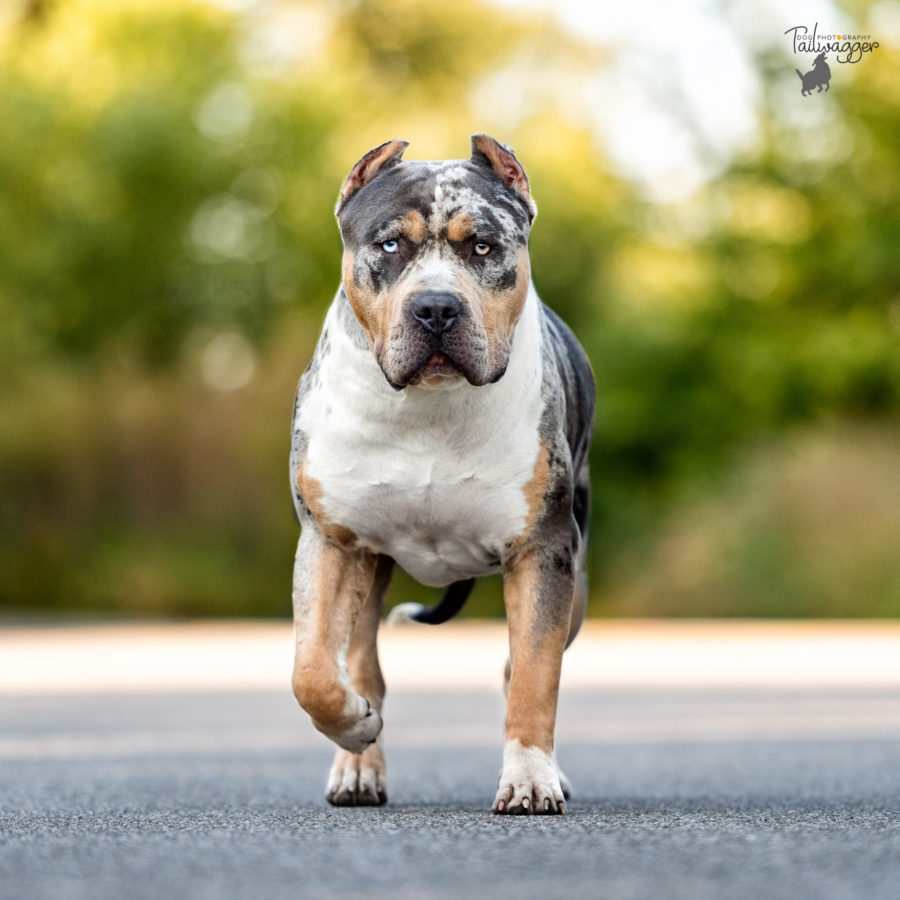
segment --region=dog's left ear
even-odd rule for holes
[[[371,150],[356,163],[344,183],[334,212],[339,213],[343,205],[366,184],[372,180],[381,170],[399,162],[409,143],[403,140],[391,140]]]
[[[471,162],[492,169],[499,179],[516,193],[523,202],[529,212],[532,221],[537,213],[537,207],[530,193],[529,183],[523,168],[516,158],[512,150],[486,134],[476,134],[471,137]]]

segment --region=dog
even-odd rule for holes
[[[395,561],[421,584],[451,586],[435,608],[404,604],[409,619],[439,624],[460,610],[476,577],[502,571],[510,641],[505,680],[507,703],[502,769],[492,810],[502,814],[564,814],[568,788],[554,757],[554,734],[561,656],[581,625],[586,601],[585,548],[589,500],[588,453],[593,424],[594,380],[586,354],[562,320],[540,302],[531,281],[528,241],[536,210],[525,171],[509,148],[481,133],[472,137],[470,159],[434,162],[403,161],[407,141],[391,140],[368,152],[354,165],[340,192],[336,213],[343,240],[342,284],[327,315],[315,353],[299,384],[294,405],[290,467],[294,506],[302,528],[294,565],[292,594],[295,624],[294,694],[317,728],[338,745],[325,796],[334,805],[381,805],[387,798],[381,731],[385,688],[375,646],[383,599]]]
[[[801,73],[799,69],[795,70],[800,78],[802,84],[801,95],[808,96],[814,88],[818,87],[818,92],[822,92],[823,85],[826,92],[830,89],[830,68],[826,62],[826,57],[824,52],[814,58],[813,69],[805,74]]]

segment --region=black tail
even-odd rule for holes
[[[456,615],[462,608],[468,598],[474,584],[474,578],[469,580],[454,582],[449,586],[441,600],[434,607],[425,607],[417,603],[404,603],[397,606],[389,613],[387,620],[388,624],[410,621],[433,625],[442,624]]]

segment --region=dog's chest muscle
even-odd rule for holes
[[[462,387],[457,391],[413,391],[386,397],[380,382],[349,377],[331,378],[326,370],[318,391],[304,403],[303,416],[310,436],[304,472],[320,486],[322,511],[329,522],[351,530],[363,547],[390,555],[419,582],[437,585],[498,570],[504,547],[524,530],[529,511],[524,489],[532,477],[539,450],[540,370],[533,365],[508,373],[498,384],[480,388]]]
[[[391,556],[423,583],[441,583],[496,570],[504,545],[523,529],[528,510],[523,489],[531,475],[537,451],[535,431],[530,442],[521,434],[513,436],[523,442],[493,440],[468,448],[466,453],[440,441],[437,435],[418,434],[415,440],[403,441],[398,434],[384,444],[358,444],[340,431],[313,441],[310,447],[310,473],[321,483],[323,508],[328,518],[350,529],[365,547]]]

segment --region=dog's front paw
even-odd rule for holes
[[[333,739],[343,748],[353,754],[361,754],[369,747],[374,744],[383,727],[383,721],[379,712],[370,706],[369,702],[364,700],[365,708],[344,730]]]
[[[354,694],[347,700],[347,707],[341,716],[336,721],[322,722],[313,717],[313,724],[324,734],[345,750],[353,754],[361,754],[369,747],[374,744],[383,727],[383,721],[379,712],[370,706],[367,700]]]
[[[554,765],[555,765],[563,796],[565,800],[570,800],[572,793],[571,783],[569,780],[560,768],[554,753],[553,758]]]
[[[386,802],[386,768],[380,741],[376,741],[361,754],[351,753],[345,750],[338,750],[330,771],[326,796],[328,802],[337,806],[380,806]]]
[[[536,747],[524,747],[516,740],[506,741],[498,789],[493,806],[494,813],[516,815],[541,814],[565,814],[566,806],[555,763],[551,755]]]

